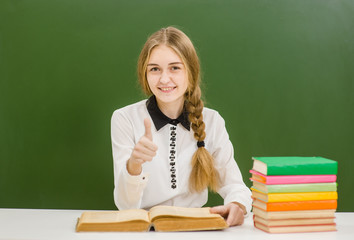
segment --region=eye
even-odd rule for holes
[[[175,71],[181,69],[179,66],[173,66],[172,65],[171,70]]]
[[[159,68],[158,67],[154,67],[149,70],[150,72],[154,72],[159,71]]]

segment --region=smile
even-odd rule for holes
[[[160,91],[167,93],[172,91],[176,88],[174,87],[163,87],[158,89],[162,90]]]

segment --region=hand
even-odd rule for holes
[[[214,213],[219,214],[226,219],[226,223],[230,226],[242,225],[244,221],[244,216],[245,210],[244,206],[238,203],[234,202],[233,202],[226,205],[217,206],[210,209],[210,213]]]
[[[132,153],[130,158],[127,163],[127,169],[129,174],[134,175],[138,175],[141,173],[142,169],[142,164],[148,161],[148,162],[152,161],[153,157],[156,155],[157,147],[153,142],[151,128],[151,121],[147,118],[144,119],[145,130],[145,134],[143,135],[135,146]]]

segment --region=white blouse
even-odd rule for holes
[[[147,108],[147,99],[136,103],[117,110],[113,113],[111,121],[111,132],[114,168],[114,198],[117,208],[121,210],[126,209],[139,208],[148,209],[157,205],[168,205],[186,207],[202,207],[208,200],[208,190],[206,189],[200,193],[189,191],[189,178],[191,170],[191,159],[197,148],[197,142],[193,135],[193,129],[188,130],[180,122],[175,126],[176,122],[168,123],[156,131],[156,116],[151,117]],[[235,161],[233,146],[229,139],[223,118],[214,110],[204,107],[203,114],[206,135],[205,142],[205,147],[214,158],[215,166],[221,177],[221,188],[217,191],[224,200],[224,205],[235,201],[245,205],[248,214],[251,209],[252,200],[249,188],[244,184],[241,173]],[[151,129],[154,143],[158,146],[157,154],[151,162],[145,162],[142,166],[142,173],[136,177],[127,173],[126,164],[136,144],[145,133],[144,120],[147,116],[153,123]]]

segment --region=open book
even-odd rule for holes
[[[77,232],[86,231],[119,231],[123,232],[140,231],[149,231],[152,227],[157,231],[190,231],[215,230],[224,229],[228,227],[223,217],[218,214],[212,214],[209,212],[209,208],[188,208],[169,206],[155,206],[148,211],[141,209],[136,209],[116,211],[89,211],[83,212],[77,223],[76,230]]]

